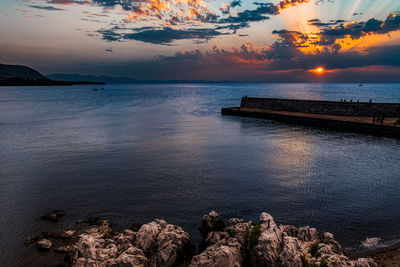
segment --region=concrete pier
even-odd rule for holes
[[[222,108],[221,113],[225,115],[241,116],[268,119],[285,122],[335,129],[341,131],[351,131],[391,137],[400,138],[400,125],[397,123],[400,118],[400,103],[384,103],[362,102],[321,101],[266,98],[257,98],[243,97],[241,103],[240,107],[234,107]],[[381,116],[384,118],[383,122],[373,122],[374,118],[377,118]]]

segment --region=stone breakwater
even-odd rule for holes
[[[350,131],[390,137],[400,138],[400,103],[345,102],[284,99],[243,97],[241,102],[240,107],[229,107],[221,109],[221,114],[224,115],[249,117],[273,120],[278,121],[333,129],[341,131]]]
[[[39,239],[35,245],[42,250],[52,250],[65,254],[66,264],[78,267],[101,266],[163,266],[188,266],[192,267],[209,266],[280,266],[285,267],[320,266],[350,266],[359,267],[378,266],[372,258],[362,258],[351,260],[343,254],[343,250],[331,233],[320,233],[314,228],[307,226],[298,228],[290,225],[277,225],[272,216],[266,213],[262,213],[258,223],[248,222],[235,218],[229,220],[227,225],[216,212],[213,211],[203,217],[199,229],[203,237],[200,251],[196,254],[194,244],[188,233],[184,231],[181,227],[169,224],[164,219],[157,219],[147,224],[137,225],[119,232],[114,232],[110,227],[108,221],[103,221],[98,225],[91,226],[81,231],[66,231],[66,235],[60,234],[65,239],[74,239],[74,243],[69,241],[68,245],[58,243],[58,247],[52,247],[55,240],[47,239]]]
[[[400,117],[400,103],[384,103],[347,101],[348,102],[334,101],[310,100],[287,99],[271,98],[242,97],[240,107],[245,108],[256,108],[268,110],[281,111],[283,110],[291,112],[298,112],[316,114],[324,115],[341,116],[370,117],[377,115],[382,114],[386,117]]]

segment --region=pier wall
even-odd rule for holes
[[[390,125],[367,123],[352,121],[339,120],[314,117],[307,117],[299,115],[291,115],[279,113],[266,112],[250,111],[233,107],[231,108],[223,108],[220,112],[224,115],[239,116],[255,118],[275,120],[276,121],[292,123],[311,126],[316,127],[320,127],[333,129],[341,131],[349,131],[362,133],[366,133],[379,136],[386,136],[391,137],[400,138],[400,127]]]
[[[260,108],[269,110],[298,112],[339,116],[359,116],[370,117],[381,114],[387,117],[400,117],[400,103],[377,103],[359,102],[361,103],[353,102],[328,101],[306,100],[283,99],[269,98],[263,98],[243,97],[241,103],[241,107],[254,108]]]

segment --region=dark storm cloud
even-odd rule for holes
[[[178,40],[189,39],[200,39],[207,40],[224,34],[214,29],[198,28],[177,30],[169,27],[159,28],[152,28],[146,27],[142,30],[138,30],[137,32],[129,33],[121,33],[117,32],[118,29],[101,30],[97,31],[102,35],[102,39],[109,41],[135,40],[154,44],[167,45],[171,45],[174,41]]]
[[[51,4],[66,5],[76,4],[81,5],[96,5],[106,7],[111,7],[120,6],[127,10],[131,9],[132,8],[134,3],[139,1],[125,0],[47,0],[47,3]]]
[[[273,69],[285,70],[292,69],[302,69],[306,70],[314,68],[317,66],[323,65],[330,69],[360,68],[374,66],[387,66],[400,67],[400,46],[384,47],[377,47],[369,49],[366,53],[362,53],[354,51],[344,52],[346,53],[323,52],[316,54],[304,54],[299,50],[292,47],[282,47],[276,46],[272,50],[266,51],[266,53],[272,61],[269,67]]]
[[[118,33],[117,34],[114,30],[110,29],[111,30],[98,30],[97,32],[101,34],[102,35],[102,39],[110,42],[115,41],[120,41],[122,38],[122,34]],[[89,36],[93,37],[96,35],[90,34],[89,35]]]
[[[79,5],[94,5],[101,6],[105,8],[112,8],[118,6],[122,7],[125,11],[134,10],[137,5],[137,4],[141,2],[140,0],[48,0],[46,1],[48,4],[61,5],[70,5],[74,4]]]
[[[230,16],[226,18],[222,18],[217,22],[220,23],[243,23],[250,22],[261,21],[269,19],[269,16],[265,16],[268,15],[276,15],[278,12],[278,8],[274,5],[270,3],[253,3],[259,6],[255,9],[251,10],[243,10],[245,11],[238,12],[236,16]]]
[[[365,22],[356,22],[348,24],[342,24],[338,26],[330,28],[324,29],[320,34],[323,38],[322,42],[325,44],[332,44],[338,39],[349,37],[353,39],[358,39],[369,34],[386,34],[391,32],[400,30],[400,14],[390,14],[385,21],[378,20],[373,18]]]
[[[77,4],[86,4],[89,2],[87,1],[71,0],[48,0],[47,3],[50,4],[66,5]]]
[[[113,7],[118,5],[122,7],[125,10],[131,10],[136,7],[135,6],[134,4],[139,2],[141,1],[129,0],[92,0],[93,3],[100,6],[107,7]]]
[[[241,22],[243,23],[234,24],[230,24],[222,26],[217,26],[215,29],[217,30],[228,29],[233,31],[232,34],[236,34],[237,30],[240,29],[249,27],[251,25],[247,22]]]
[[[169,44],[176,40],[189,39],[210,39],[223,34],[220,32],[213,29],[193,29],[177,30],[167,27],[161,29],[157,29],[147,30],[135,33],[128,33],[123,35],[123,39],[130,39],[157,44]]]
[[[312,42],[312,38],[307,35],[297,31],[279,30],[274,30],[272,33],[277,35],[281,38],[273,44],[273,47],[289,47],[296,48],[305,47],[309,47]]]
[[[211,52],[203,53],[196,51],[182,53],[178,53],[172,57],[165,57],[161,60],[172,62],[188,60],[189,59],[199,64],[208,64],[212,68],[213,64],[221,66],[241,66],[245,61],[252,62],[256,62],[265,69],[272,71],[298,69],[307,70],[311,69],[322,64],[330,69],[360,68],[374,66],[385,66],[400,67],[400,46],[382,47],[371,48],[366,52],[361,53],[355,51],[337,54],[330,52],[323,52],[316,54],[303,54],[300,50],[290,47],[273,46],[268,48],[257,49],[250,45],[242,45],[241,48],[228,51],[223,49],[215,49]]]
[[[236,6],[241,6],[241,0],[234,0],[236,1],[232,1],[230,4],[230,7],[233,8],[238,7]]]
[[[50,11],[64,11],[64,9],[56,8],[52,6],[45,6],[33,5],[29,5],[29,7],[37,9],[45,10]]]
[[[346,22],[345,20],[332,20],[328,22],[322,22],[321,20],[317,19],[313,19],[308,21],[308,24],[311,25],[319,27],[329,27],[338,25],[342,24]]]
[[[303,54],[300,50],[290,47],[275,46],[263,49],[257,49],[250,45],[242,45],[239,49],[227,50],[215,48],[207,53],[202,53],[198,50],[194,51],[179,53],[171,57],[160,57],[159,61],[175,63],[189,60],[201,65],[206,64],[211,68],[215,65],[230,67],[235,65],[240,66],[246,61],[251,62],[256,62],[264,68],[271,71],[297,69],[308,70],[323,63],[328,69],[340,69],[366,67],[379,65],[382,66],[389,66],[400,67],[400,46],[372,48],[366,53],[354,52],[349,52],[338,54],[328,52],[316,54]]]
[[[96,63],[95,71],[144,80],[152,79],[159,80],[209,80],[256,81],[274,81],[281,82],[312,81],[313,77],[307,71],[323,64],[327,69],[332,70],[332,74],[327,75],[329,81],[400,81],[400,46],[373,48],[366,53],[350,52],[340,54],[328,53],[322,53],[315,55],[307,55],[292,47],[274,47],[258,49],[250,44],[246,44],[237,49],[227,50],[214,47],[212,51],[204,52],[197,50],[193,51],[179,52],[170,57],[161,56],[153,60],[128,62],[101,66]]]

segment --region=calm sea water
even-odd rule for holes
[[[203,214],[216,209],[224,218],[239,217],[256,221],[263,210],[271,213],[280,224],[311,225],[322,231],[330,231],[346,246],[358,246],[366,237],[380,237],[387,240],[400,237],[400,140],[350,133],[341,133],[256,119],[220,116],[220,107],[239,105],[242,95],[255,96],[334,100],[345,99],[400,102],[400,84],[367,84],[362,87],[354,84],[199,84],[169,85],[106,85],[104,91],[92,91],[92,86],[54,87],[0,87],[0,265],[18,265],[28,262],[30,255],[23,246],[25,237],[55,225],[38,218],[53,209],[64,209],[66,214],[59,224],[67,226],[82,218],[99,216],[110,219],[118,227],[124,227],[136,222],[146,222],[161,216],[171,223],[181,225],[198,241],[197,227]]]

